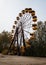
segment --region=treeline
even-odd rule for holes
[[[29,40],[30,47],[27,47],[27,49],[25,53],[26,53],[26,56],[46,56],[46,20],[45,22],[39,21],[37,24],[38,28],[35,32],[35,39],[30,40],[32,39]],[[4,32],[0,33],[0,53],[6,53],[10,45],[12,37],[11,33],[6,31],[2,31]],[[13,54],[14,54],[14,53],[13,52]]]

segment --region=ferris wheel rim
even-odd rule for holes
[[[35,16],[35,11],[30,8],[26,8],[25,10],[22,10],[22,12],[21,13],[19,13],[19,16],[16,17],[17,18],[15,25],[18,23],[18,24],[21,23],[22,20],[23,23],[22,23],[22,25],[29,21],[28,20],[31,20],[32,17],[32,21],[31,22],[33,21],[35,23],[37,21],[37,16]],[[26,17],[28,18],[29,16],[28,17],[25,14],[29,14],[30,15],[30,18],[29,19],[26,19]],[[31,25],[30,27],[28,25],[25,25],[25,27],[24,26],[23,27],[26,28],[26,26],[28,26],[27,28],[29,27],[29,28],[32,27]],[[35,28],[33,27],[33,29],[35,30],[35,28],[37,29],[36,25]],[[19,27],[20,25],[16,26],[16,27]],[[27,30],[24,31],[27,32]],[[24,20],[26,21],[24,22]],[[24,16],[26,16],[24,17]],[[21,19],[21,21],[20,20]],[[20,33],[21,31],[19,33]],[[26,20],[25,19],[26,19]],[[32,24],[31,24],[32,25]],[[15,28],[15,27],[14,27]],[[24,29],[23,30],[24,30]],[[28,32],[29,32],[29,31]]]

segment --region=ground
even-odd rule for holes
[[[46,58],[34,57],[27,57],[19,56],[15,56],[11,55],[13,56],[9,55],[4,55],[0,54],[0,65],[46,65]]]

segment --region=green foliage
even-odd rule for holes
[[[0,51],[1,53],[4,49],[8,49],[11,39],[11,33],[6,32],[8,31],[2,31],[4,32],[0,33]]]

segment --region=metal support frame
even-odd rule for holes
[[[14,35],[14,38],[13,38],[9,48],[7,54],[11,51],[11,47],[13,43],[14,45],[17,40],[17,55],[20,55],[20,46],[18,42],[18,33],[19,35],[18,31],[19,27],[17,27]],[[23,42],[24,50],[26,50],[26,46],[24,37],[24,33],[22,25],[22,22],[21,24],[21,29],[22,33],[21,31],[22,36],[21,37],[22,39],[20,39],[20,45],[22,40],[23,39]]]
[[[26,48],[24,36],[24,30],[23,32],[22,22],[21,24],[21,28],[22,32],[23,42],[24,47]]]

